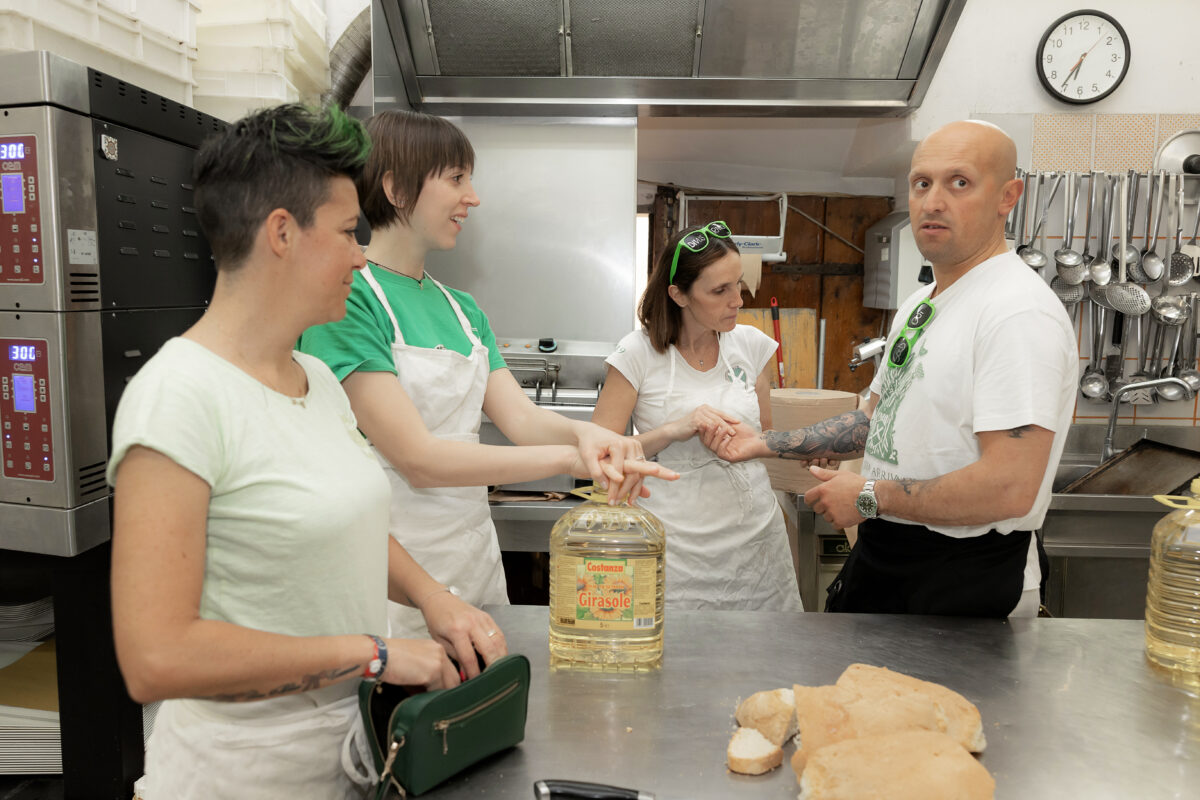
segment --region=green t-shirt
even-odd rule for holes
[[[391,348],[395,338],[391,320],[363,276],[356,273],[346,307],[346,315],[342,320],[310,328],[301,335],[297,349],[315,356],[325,362],[340,381],[355,371],[396,373]],[[370,264],[373,276],[379,284],[395,315],[407,345],[429,348],[440,346],[469,356],[472,345],[447,298],[428,277],[419,282]],[[469,294],[447,287],[448,291],[459,304],[473,331],[487,349],[490,369],[494,371],[505,366],[486,316]]]

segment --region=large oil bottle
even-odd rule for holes
[[[550,536],[549,641],[551,666],[611,671],[655,669],[661,665],[663,648],[665,537],[662,523],[647,510],[627,505],[607,505],[607,495],[595,488],[576,491],[588,500],[560,517]]]
[[[1194,695],[1200,694],[1200,479],[1192,480],[1189,497],[1156,496],[1157,501],[1176,509],[1156,523],[1152,534],[1145,621],[1146,654],[1150,663],[1168,676],[1172,683]]]

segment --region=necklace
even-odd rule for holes
[[[706,362],[704,358],[700,357],[699,351],[689,346],[689,352],[691,352],[701,367],[705,366]],[[678,344],[677,343],[676,348],[682,353]],[[719,352],[719,338],[718,341],[718,354]]]
[[[422,290],[424,287],[424,278],[427,276],[423,269],[422,274],[420,278],[416,278],[401,271],[387,266],[375,261],[371,261],[371,263],[382,268],[391,273],[408,279],[414,281]]]

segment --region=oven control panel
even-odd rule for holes
[[[0,338],[0,351],[5,356],[0,363],[0,422],[3,438],[3,477],[47,481],[54,481],[54,469],[50,407],[48,400],[50,388],[47,341],[38,339]]]
[[[0,139],[0,284],[44,283],[43,259],[41,243],[42,235],[39,229],[40,213],[40,191],[37,167],[37,140],[33,135],[2,135]]]

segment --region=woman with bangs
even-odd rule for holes
[[[760,461],[732,464],[719,458],[698,437],[742,421],[756,431],[770,426],[770,368],[777,344],[756,328],[736,323],[742,303],[742,267],[738,249],[725,222],[713,222],[682,231],[670,240],[653,269],[638,309],[642,328],[625,336],[607,361],[609,368],[592,420],[613,431],[624,430],[632,418],[645,453],[681,475],[676,482],[660,487],[642,504],[662,521],[667,536],[665,589],[667,608],[803,611],[782,513]]]
[[[443,118],[411,111],[384,111],[367,122],[374,147],[358,184],[359,200],[373,233],[365,254],[369,265],[355,277],[344,320],[305,331],[299,348],[322,359],[341,380],[361,428],[387,470],[393,489],[390,532],[443,587],[473,605],[508,603],[506,583],[486,495],[486,485],[528,481],[568,472],[612,487],[612,502],[649,493],[640,485],[646,475],[671,478],[671,472],[645,460],[638,442],[589,423],[574,421],[534,405],[505,366],[486,316],[468,293],[444,286],[424,271],[428,252],[453,249],[471,211],[481,203],[471,184],[475,153],[463,132]],[[393,635],[420,636],[426,628],[418,608],[388,604]],[[517,447],[480,445],[477,438],[482,412],[490,418]],[[459,634],[477,643],[503,636],[494,628],[484,629],[478,617],[465,615]]]

